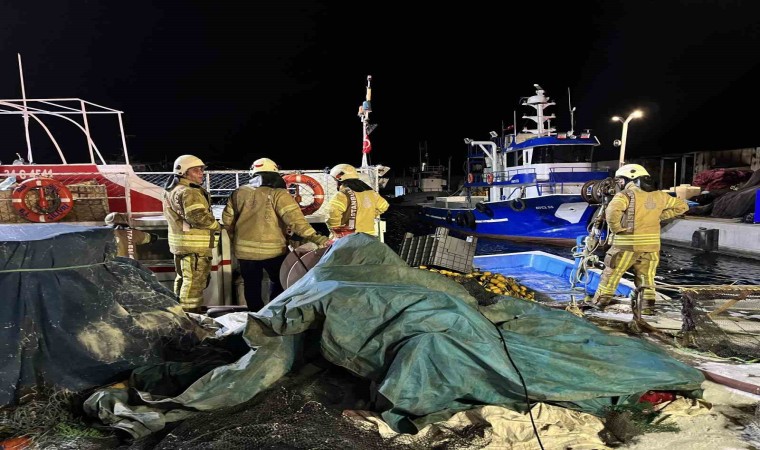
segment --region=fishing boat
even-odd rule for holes
[[[419,161],[418,165],[410,167],[404,170],[402,176],[395,178],[395,195],[391,202],[398,206],[415,206],[432,200],[443,195],[448,195],[452,192],[449,186],[451,180],[446,177],[450,172],[450,168],[440,164],[431,164],[429,156],[427,142],[420,142],[419,149]]]
[[[18,155],[11,165],[0,162],[0,229],[4,223],[32,228],[41,223],[95,226],[103,225],[105,216],[111,212],[127,213],[131,227],[156,233],[160,238],[154,243],[135,247],[135,258],[147,265],[161,282],[171,288],[176,274],[167,239],[167,225],[162,212],[163,185],[174,175],[171,171],[135,171],[129,153],[122,119],[124,112],[78,98],[27,98],[24,87],[23,71],[19,54],[19,67],[22,90],[22,99],[0,99],[0,115],[7,120],[23,120],[27,147],[26,157]],[[307,220],[317,228],[323,227],[327,234],[328,200],[338,191],[337,183],[322,169],[289,169],[280,171],[291,193],[299,204]],[[223,230],[218,250],[213,256],[210,286],[204,291],[204,306],[242,304],[237,293],[242,287],[234,285],[233,267],[235,263],[228,237]],[[228,197],[236,189],[251,182],[248,167],[238,170],[209,170],[205,172],[204,186],[209,192],[214,213],[218,220]],[[359,114],[362,123],[364,143],[361,166],[356,168],[364,181],[377,190],[387,181],[388,166],[368,164],[368,136],[373,127],[369,122],[371,80],[367,78],[367,95]],[[46,134],[59,159],[53,162],[37,161],[34,149],[39,144],[30,139],[29,125],[39,126]],[[53,120],[70,125],[71,129],[81,133],[82,138],[75,141],[57,138],[50,124]],[[120,146],[123,162],[109,163],[102,155],[116,153],[94,137],[105,137],[104,142]],[[110,130],[118,130],[115,136],[93,129],[95,124],[106,126],[105,116],[114,119]],[[385,222],[379,222],[380,236],[385,230]],[[8,161],[8,154],[0,153],[0,159]]]
[[[434,226],[443,226],[460,233],[488,238],[518,241],[538,241],[549,244],[574,245],[577,236],[586,234],[597,207],[586,202],[580,194],[592,181],[607,179],[610,169],[593,161],[594,149],[601,144],[588,128],[577,134],[573,128],[573,115],[575,108],[570,107],[570,131],[558,132],[551,122],[557,117],[546,110],[555,104],[536,83],[534,95],[522,99],[520,103],[532,111],[521,118],[533,129],[526,126],[518,134],[516,122],[499,134],[491,130],[489,140],[464,139],[468,149],[464,186],[458,195],[438,197],[432,202],[422,205],[422,219]]]

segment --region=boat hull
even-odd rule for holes
[[[538,292],[550,292],[549,297],[555,301],[562,302],[571,301],[571,285],[569,281],[573,274],[574,268],[574,261],[568,258],[564,258],[541,251],[532,251],[528,252],[508,253],[475,256],[472,264],[480,270],[496,272],[517,278],[521,283]],[[583,290],[584,295],[593,296],[596,291],[601,280],[601,270],[591,268],[588,272],[588,283],[576,286]],[[628,297],[635,288],[634,283],[622,278],[614,294],[620,297]],[[576,301],[583,298],[576,297]]]
[[[136,174],[130,165],[117,164],[111,165],[81,164],[37,164],[33,165],[0,165],[0,178],[14,176],[20,182],[26,179],[38,177],[47,177],[55,179],[66,185],[87,182],[95,182],[106,187],[109,207],[109,211],[122,212],[130,211],[135,214],[161,213],[163,188],[142,179]],[[129,188],[129,195],[125,194]],[[126,201],[130,202],[129,208]]]
[[[435,226],[442,226],[461,233],[485,238],[518,241],[537,242],[574,245],[577,236],[588,234],[587,227],[593,217],[596,207],[585,202],[580,195],[544,195],[546,196],[506,201],[480,203],[475,208],[450,208],[428,205],[422,207],[423,220]]]

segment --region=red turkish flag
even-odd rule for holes
[[[363,142],[363,153],[365,154],[369,154],[371,151],[371,143],[368,137],[369,136],[365,136]]]

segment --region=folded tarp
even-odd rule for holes
[[[0,406],[14,404],[22,394],[37,386],[80,391],[124,378],[134,369],[143,365],[163,361],[162,348],[166,341],[194,335],[200,328],[182,312],[173,293],[162,286],[150,271],[132,260],[113,257],[115,246],[112,229],[105,227],[89,227],[59,224],[0,225],[0,366]]]

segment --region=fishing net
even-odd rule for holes
[[[247,402],[237,406],[198,414],[186,420],[162,436],[152,435],[131,445],[129,450],[220,449],[242,448],[259,449],[398,449],[406,450],[429,449],[480,449],[491,442],[489,426],[473,426],[463,429],[447,429],[433,436],[425,435],[396,434],[385,438],[372,423],[362,419],[358,410],[371,409],[376,402],[371,397],[371,384],[335,367],[325,368],[310,364],[297,375],[288,376],[266,391]]]
[[[756,359],[760,358],[760,286],[747,286],[728,285],[724,286],[691,287],[682,289],[682,326],[680,339],[682,345],[695,348],[701,351],[710,352],[724,358]]]
[[[29,393],[20,406],[0,408],[0,442],[8,440],[21,448],[32,449],[85,450],[94,449],[113,448],[118,445],[118,438],[111,432],[93,428],[81,419],[81,404],[83,397],[71,391],[43,388]]]

